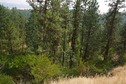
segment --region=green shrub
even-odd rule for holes
[[[114,67],[114,63],[110,60],[111,61],[98,61],[96,65],[96,66],[100,71],[100,73],[105,74],[109,72],[107,71],[109,71]]]
[[[76,66],[72,68],[64,67],[61,69],[63,77],[64,76],[78,76],[83,75],[86,71],[86,67],[81,60],[78,64],[77,66],[76,64]]]
[[[69,77],[73,76],[77,76],[77,69],[76,68],[72,68],[64,67],[61,69],[62,75],[62,76],[66,76],[65,77],[67,76]]]
[[[34,55],[27,55],[21,56],[22,55],[18,56],[11,56],[11,59],[10,57],[6,64],[3,70],[2,69],[2,73],[6,73],[8,75],[12,76],[16,82],[20,82],[19,81],[20,78],[23,82],[32,80],[33,78],[32,74],[31,76],[30,74],[31,70],[31,66],[33,65],[36,58],[36,56]]]
[[[3,68],[7,62],[9,57],[10,56],[5,55],[0,53],[0,67]]]
[[[121,61],[121,65],[125,65],[126,63],[126,53],[124,53],[124,54]]]
[[[39,83],[47,80],[53,77],[53,78],[57,77],[60,73],[60,69],[59,69],[58,65],[54,64],[52,64],[50,60],[49,60],[47,56],[43,56],[29,55],[26,55],[22,56],[16,56],[12,58],[12,59],[8,61],[8,63],[3,71],[5,73],[9,75],[14,76],[12,77],[16,80],[14,81],[18,81],[18,79],[22,79],[24,81],[29,81],[33,80],[35,84],[36,83],[39,84]]]
[[[15,84],[12,78],[12,77],[2,74],[0,74],[0,84]]]
[[[32,66],[31,73],[34,77],[34,82],[37,84],[42,83],[40,82],[46,81],[51,78],[53,77],[53,78],[59,75],[60,73],[59,67],[56,65],[51,63],[51,61],[47,58],[49,57],[43,56],[38,56],[36,59],[35,64],[34,62],[34,66]]]

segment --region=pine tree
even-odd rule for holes
[[[62,28],[61,26],[62,18],[60,17],[61,15],[60,16],[61,1],[59,0],[47,0],[40,2],[42,1],[38,1],[37,3],[39,3],[39,6],[38,6],[35,4],[36,2],[31,2],[33,1],[29,0],[29,4],[33,7],[34,11],[38,12],[40,14],[38,21],[40,22],[41,26],[41,34],[40,38],[41,36],[42,51],[45,53],[49,54],[53,60],[54,63],[57,58],[57,51],[58,47],[61,43],[61,38],[62,34],[61,32]]]
[[[63,67],[66,63],[67,62],[66,59],[68,59],[68,55],[70,50],[70,44],[69,46],[70,40],[70,34],[72,25],[71,22],[72,15],[70,9],[69,8],[70,2],[71,1],[67,0],[63,3],[60,13],[61,13],[61,16],[63,20],[61,24],[62,26],[62,32],[63,30],[62,39],[62,50],[61,51],[62,57],[61,61],[62,59],[62,65]]]
[[[118,0],[114,1],[112,0],[110,4],[109,2],[109,6],[111,7],[109,10],[108,16],[106,18],[107,23],[106,21],[107,35],[107,41],[105,49],[104,57],[104,61],[105,59],[107,62],[108,58],[111,58],[109,56],[110,52],[110,48],[112,48],[113,40],[114,34],[113,36],[115,28],[116,17],[119,11],[119,9],[123,7],[123,2],[125,2],[125,0]]]
[[[40,28],[41,30],[40,24],[38,20],[38,18],[39,14],[35,13],[35,11],[32,11],[32,13],[29,19],[25,30],[26,32],[26,42],[28,50],[28,52],[31,52],[36,54],[40,53],[37,51],[41,46],[41,41],[40,37],[41,33],[40,35]]]
[[[98,39],[97,41],[99,28],[99,23],[98,18],[99,20],[98,8],[98,4],[96,0],[91,0],[93,1],[86,1],[82,3],[84,3],[83,14],[82,27],[81,32],[82,30],[81,35],[81,48],[82,46],[81,51],[81,53],[83,61],[90,57],[90,56],[94,55],[97,50],[98,52]]]
[[[76,1],[73,14],[73,24],[72,22],[73,26],[72,34],[71,43],[71,50],[72,54],[70,56],[70,60],[69,64],[70,68],[73,67],[73,57],[76,56],[77,56],[78,49],[77,46],[78,32],[80,25],[80,20],[81,16],[80,18],[81,10],[81,0],[76,0]]]
[[[3,11],[1,19],[2,20],[1,23],[1,48],[4,48],[0,50],[4,51],[2,50],[7,51],[5,52],[11,54],[15,54],[17,53],[13,51],[18,51],[21,45],[24,38],[21,38],[25,35],[21,34],[21,30],[23,34],[24,30],[23,32],[22,30],[25,24],[21,23],[22,22],[20,21],[25,22],[25,21],[21,16],[18,12],[17,14],[17,9],[13,8],[12,10],[9,10],[3,7],[3,10],[1,5],[1,12]]]
[[[5,52],[7,49],[7,45],[6,47],[7,42],[6,37],[6,22],[9,14],[7,8],[3,7],[5,6],[0,5],[0,52]]]

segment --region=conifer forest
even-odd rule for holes
[[[98,75],[106,75],[109,71],[118,66],[122,66],[126,64],[126,11],[119,11],[126,8],[126,0],[107,0],[104,4],[108,5],[109,9],[107,13],[100,13],[98,1],[96,0],[27,0],[27,3],[33,8],[28,10],[22,10],[15,8],[10,9],[0,4],[0,84],[49,84],[48,81],[52,80],[56,80],[60,77],[64,78],[67,77],[77,77],[81,76],[86,77]]]

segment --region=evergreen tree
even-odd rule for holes
[[[80,32],[78,32],[80,25],[80,20],[81,16],[80,18],[81,12],[81,0],[76,0],[76,1],[73,14],[73,21],[72,25],[73,23],[73,28],[71,42],[71,52],[72,54],[70,56],[70,64],[69,62],[70,69],[73,65],[73,57],[76,56],[77,56],[78,48],[77,47],[78,33]]]
[[[1,13],[2,11],[3,10],[3,14],[2,12],[3,15],[1,15],[1,21],[2,19],[1,24],[1,30],[2,28],[1,32],[1,49],[2,47],[3,45],[3,49],[0,50],[3,50],[7,52],[5,53],[14,54],[16,53],[14,51],[20,50],[19,49],[22,44],[22,41],[24,41],[23,38],[24,40],[23,35],[24,37],[24,32],[23,30],[25,23],[24,24],[25,21],[20,14],[17,13],[17,9],[13,8],[12,10],[8,10],[5,8],[3,6],[3,9],[1,8]],[[5,9],[5,12],[4,10]]]
[[[35,11],[32,11],[32,13],[29,19],[25,30],[26,32],[26,42],[28,50],[28,52],[34,53],[36,54],[40,53],[37,51],[40,47],[41,49],[41,44],[40,31],[41,27],[39,22],[38,19],[39,14],[35,13]]]
[[[59,0],[47,0],[40,2],[42,1],[38,1],[37,3],[41,4],[38,6],[35,4],[36,2],[34,2],[30,0],[29,0],[29,4],[33,7],[35,11],[39,12],[40,16],[38,17],[41,19],[38,19],[41,25],[41,31],[40,29],[41,33],[42,51],[43,51],[48,54],[49,54],[50,57],[51,55],[54,63],[57,58],[56,55],[57,57],[57,51],[58,47],[61,43],[61,38],[62,34],[61,36],[62,32],[61,34],[62,27],[61,26],[62,18],[59,16],[61,16],[60,14],[60,10],[61,6],[60,8],[61,1]]]
[[[99,29],[99,23],[98,19],[99,21],[98,6],[99,8],[97,1],[98,0],[93,0],[91,1],[86,1],[82,3],[84,3],[83,14],[82,26],[81,33],[81,53],[83,61],[90,57],[91,57],[95,54],[97,54],[95,53],[100,50],[98,48],[99,44],[99,39],[98,41],[99,35],[98,37]]]
[[[62,39],[62,51],[61,49],[62,53],[61,51],[62,57],[61,61],[62,59],[62,66],[63,66],[67,63],[66,59],[68,59],[68,55],[71,55],[69,54],[70,50],[70,46],[71,48],[70,44],[69,46],[70,40],[71,35],[70,37],[71,33],[70,35],[72,25],[71,22],[72,14],[69,8],[70,2],[69,0],[68,0],[64,2],[61,9],[61,16],[63,20],[61,24],[62,26],[62,32],[63,30]]]
[[[109,6],[111,7],[109,10],[108,16],[106,18],[106,22],[107,34],[107,38],[106,36],[107,40],[105,48],[104,59],[105,60],[107,61],[109,57],[110,58],[109,56],[110,54],[110,48],[114,47],[113,46],[113,44],[112,46],[113,42],[114,38],[113,40],[114,35],[112,34],[114,34],[116,19],[118,17],[116,17],[119,11],[119,9],[123,7],[122,5],[124,4],[122,3],[126,1],[122,0],[118,0],[114,1],[112,0],[110,4],[109,2]]]
[[[7,50],[7,46],[6,33],[6,22],[9,14],[7,8],[3,7],[5,6],[0,5],[0,52],[5,52]]]

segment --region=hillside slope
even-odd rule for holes
[[[107,74],[109,75],[107,76],[103,76],[101,77],[97,76],[93,78],[80,77],[78,78],[66,79],[62,79],[57,82],[55,81],[51,82],[51,84],[126,84],[126,66],[122,66],[124,67],[119,67],[115,68]]]

